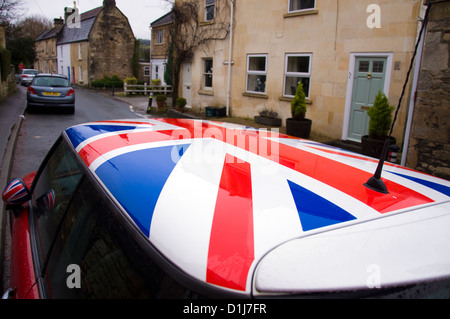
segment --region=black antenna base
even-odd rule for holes
[[[377,177],[373,176],[363,185],[366,187],[372,190],[376,191],[380,193],[387,194],[389,193],[385,184],[380,178],[375,178]]]
[[[384,194],[388,194],[389,193],[385,184],[381,179],[381,176],[385,160],[388,154],[390,143],[390,135],[386,140],[384,145],[378,165],[375,174],[363,185],[366,187],[370,189]]]

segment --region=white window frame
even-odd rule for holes
[[[212,4],[208,4],[208,0],[205,0],[204,13],[204,21],[213,21],[215,18],[215,0],[214,0]],[[213,17],[210,19],[208,19],[208,9],[209,7],[213,7]]]
[[[156,31],[156,35],[157,39],[156,44],[163,44],[163,29],[158,30]]]
[[[79,81],[82,82],[83,80],[83,73],[82,66],[79,66]]]
[[[78,59],[81,60],[82,60],[82,43],[79,43],[78,46]]]
[[[213,86],[213,73],[214,63],[213,58],[203,58],[202,65],[203,72],[202,75],[202,89],[207,90],[212,90]],[[211,61],[212,63],[212,68],[209,73],[208,71],[207,73],[206,66],[206,61]],[[207,86],[206,83],[206,78],[207,76],[211,76],[211,86]]]
[[[145,66],[144,69],[144,77],[150,77],[151,73],[151,67],[149,66]]]
[[[246,91],[247,93],[251,93],[265,95],[267,91],[267,85],[266,87],[267,79],[268,55],[269,54],[248,54],[247,57],[247,63],[246,84]],[[258,76],[258,75],[266,77],[266,81],[264,85],[264,91],[249,90],[249,76],[252,76],[250,75],[254,75]],[[250,65],[250,59],[253,58],[260,58],[262,57],[266,58],[265,59],[265,70],[263,71],[255,70],[251,70],[249,69]]]
[[[316,0],[314,0],[314,6],[311,8],[302,9],[294,10],[290,10],[292,1],[304,1],[302,0],[288,0],[288,13],[300,12],[314,10],[316,9]]]
[[[288,98],[294,97],[294,95],[288,94],[286,94],[287,77],[294,77],[309,78],[310,80],[310,85],[308,90],[306,91],[305,89],[305,93],[307,100],[310,96],[311,80],[312,54],[310,53],[288,53],[290,54],[286,54],[285,61],[284,83],[283,88],[283,96],[286,97],[290,97]],[[289,72],[288,70],[288,66],[289,58],[291,58],[292,57],[308,57],[309,61],[308,72]]]

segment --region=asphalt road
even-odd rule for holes
[[[25,119],[22,124],[18,139],[12,167],[11,177],[20,177],[38,169],[40,164],[49,150],[60,135],[66,128],[79,124],[94,121],[135,118],[145,116],[141,110],[131,108],[129,104],[115,99],[105,94],[99,94],[86,89],[76,88],[76,101],[75,114],[71,115],[69,114],[49,112],[41,112],[29,114],[25,112]]]

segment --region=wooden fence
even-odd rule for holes
[[[166,95],[170,93],[172,93],[172,86],[164,85],[153,85],[145,83],[144,84],[132,85],[125,83],[124,84],[124,93],[126,97],[129,93],[144,93],[144,95],[154,94],[152,95],[162,94]]]

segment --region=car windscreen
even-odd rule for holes
[[[68,79],[64,78],[56,77],[36,77],[33,82],[34,87],[35,86],[54,87],[68,87],[69,83]]]
[[[30,74],[35,75],[39,73],[38,71],[30,70],[26,70],[22,72],[25,74]]]

